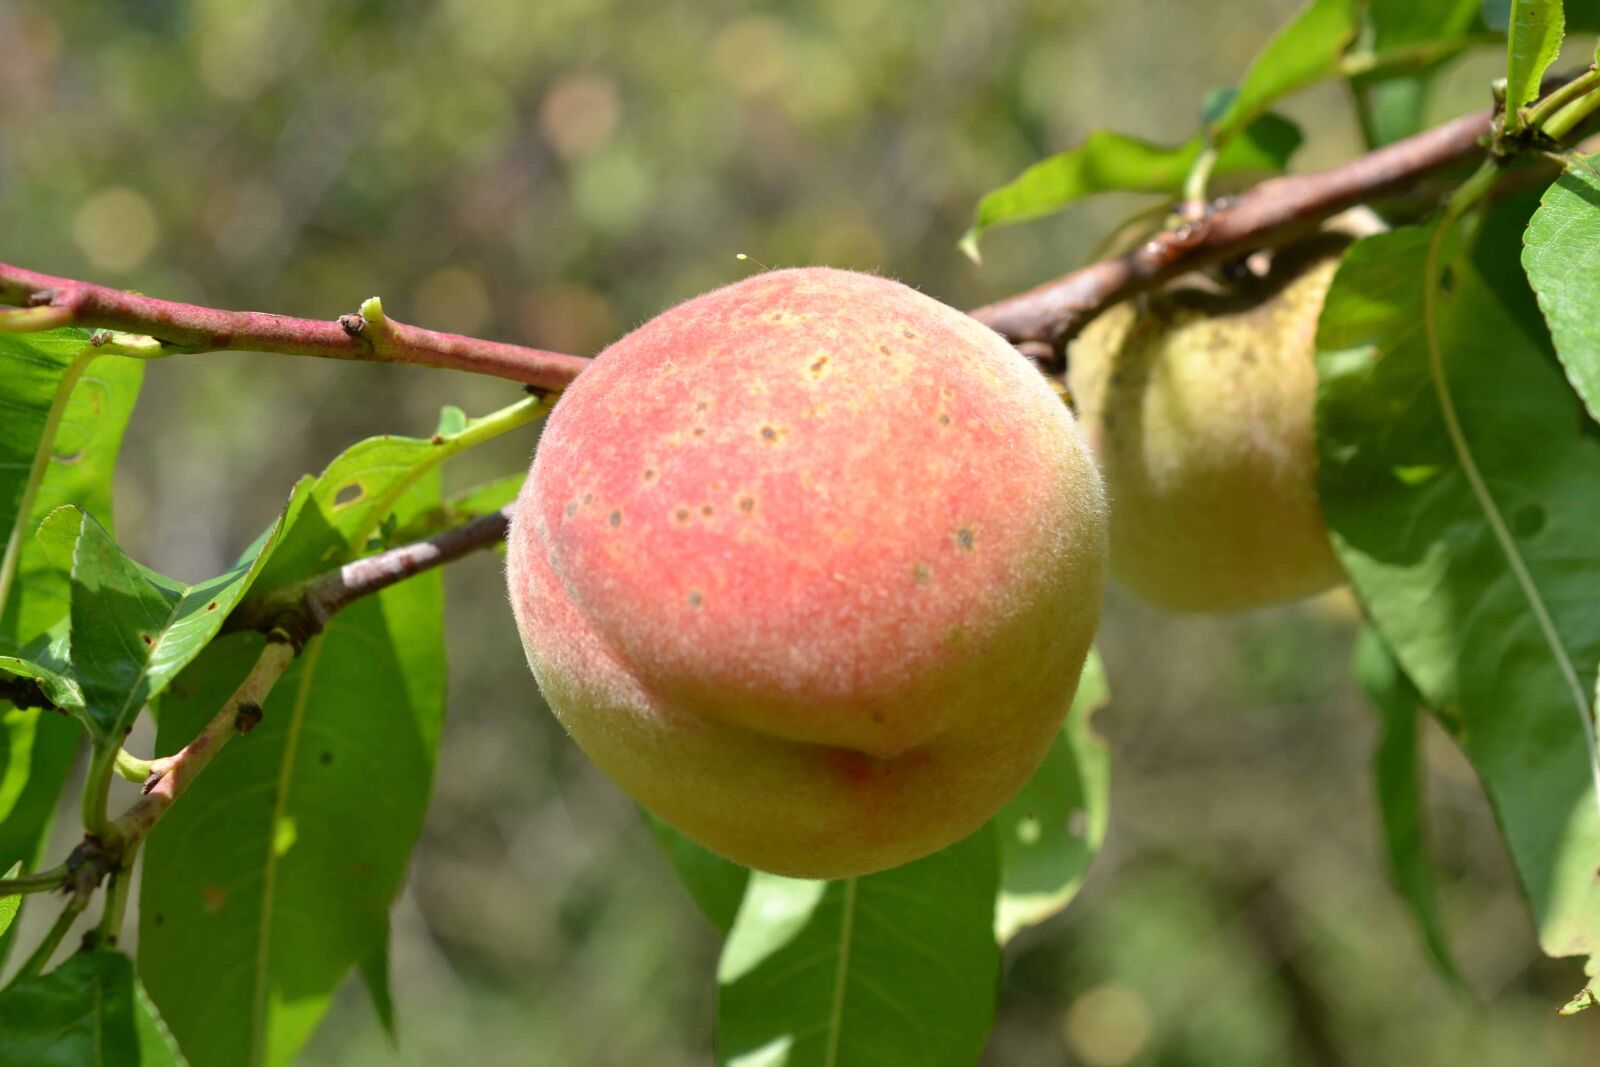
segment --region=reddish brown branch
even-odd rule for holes
[[[231,350],[243,350],[465,370],[554,390],[562,389],[589,363],[586,358],[424,329],[385,318],[371,324],[358,313],[336,320],[312,320],[265,313],[229,311],[151,298],[85,282],[44,275],[0,262],[0,302],[23,309],[0,313],[0,331],[32,330],[67,325],[126,332],[161,342],[150,354]]]
[[[1400,192],[1441,171],[1483,154],[1494,112],[1485,110],[1450,122],[1323,171],[1268,180],[1218,208],[1194,224],[1163,233],[1124,256],[1094,263],[1027,291],[970,311],[971,315],[1014,342],[1061,343],[1104,309],[1186,272],[1289,239],[1346,208]]]

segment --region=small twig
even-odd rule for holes
[[[268,635],[268,642],[247,676],[198,736],[173,756],[151,761],[151,771],[143,787],[144,796],[110,824],[103,838],[106,844],[126,852],[137,845],[184,790],[236,733],[248,733],[260,720],[262,703],[296,656],[296,649],[286,634],[276,632]]]
[[[146,357],[213,351],[240,350],[464,370],[559,391],[590,362],[582,357],[423,329],[379,315],[375,323],[362,314],[347,315],[336,321],[304,319],[265,313],[229,311],[152,298],[86,282],[45,275],[0,262],[0,301],[20,309],[0,312],[0,332],[21,332],[68,325],[119,332],[96,334],[90,342],[110,353]],[[362,306],[381,311],[375,299]]]

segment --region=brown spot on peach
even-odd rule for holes
[[[648,482],[655,480],[657,476],[657,472],[652,468],[647,468],[643,473],[642,480]]]
[[[756,503],[753,497],[745,496],[740,498],[739,503],[739,507],[742,512],[749,513],[753,511]]]
[[[925,586],[929,584],[931,580],[931,573],[930,569],[926,564],[918,563],[913,568],[912,576],[915,583],[920,586]]]
[[[614,528],[619,527],[622,521],[622,515],[620,510],[615,509],[610,512],[608,519],[609,524]]]
[[[951,416],[947,413],[941,413],[938,417],[938,421],[940,425],[947,426],[951,424]]]
[[[679,507],[674,514],[676,520],[681,523],[688,521],[690,514],[689,509],[685,507]]]
[[[570,501],[565,508],[565,515],[570,518],[575,516],[578,510],[579,506],[576,501]]]
[[[691,590],[686,597],[686,601],[691,608],[698,608],[702,606],[703,602],[703,596],[701,592],[697,590]]]
[[[955,536],[957,545],[960,551],[965,552],[972,552],[975,546],[975,533],[968,527],[962,527],[957,531]]]

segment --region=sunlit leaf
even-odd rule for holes
[[[1600,286],[1595,285],[1600,273],[1600,178],[1593,169],[1600,156],[1592,156],[1586,166],[1571,168],[1546,190],[1524,236],[1522,261],[1569,379],[1594,418],[1600,418]]]
[[[44,516],[60,504],[76,504],[110,528],[112,480],[121,442],[142,381],[143,363],[130,359],[92,356],[82,330],[60,330],[0,337],[0,605],[0,653],[30,652],[47,641],[47,632],[67,620],[69,581],[52,566],[34,533]],[[19,861],[29,868],[38,863],[49,822],[83,736],[81,728],[69,718],[45,712],[0,710],[0,867]],[[0,934],[0,954],[9,942]]]
[[[425,812],[443,715],[444,667],[441,575],[432,571],[357,602],[334,617],[274,688],[257,728],[229,745],[156,828],[146,849],[140,912],[140,972],[181,1044],[196,1062],[275,1066],[291,1060],[329,1006],[331,996],[354,966],[374,962],[388,933],[388,915]],[[260,648],[261,637],[246,633],[216,641],[177,682],[161,702],[157,751],[169,753],[191,739],[246,672]],[[394,501],[402,523],[438,502],[438,476],[417,479]]]
[[[131,560],[92,516],[74,507],[62,507],[48,515],[38,535],[57,566],[68,573],[71,581],[71,671],[83,697],[79,716],[94,736],[119,740],[142,706],[159,694],[220,630],[224,619],[248,589],[276,541],[271,535],[220,577],[191,585],[163,576]],[[298,513],[298,501],[292,501],[286,517]]]
[[[1215,143],[1224,144],[1253,123],[1276,101],[1338,71],[1339,59],[1358,31],[1358,7],[1354,0],[1310,0],[1295,18],[1275,33],[1253,60],[1226,109],[1208,123],[1208,133]]]
[[[0,994],[0,1062],[29,1067],[179,1067],[184,1063],[164,1026],[140,988],[130,958],[113,950],[82,951],[46,975],[20,980]]]
[[[1508,27],[1506,109],[1511,114],[1538,97],[1542,78],[1559,53],[1564,34],[1564,17],[1562,0],[1512,0]]]
[[[1023,928],[1043,921],[1063,910],[1075,896],[1104,839],[1109,819],[1110,753],[1091,727],[1091,714],[1106,704],[1110,695],[1104,669],[1097,653],[1091,651],[1067,720],[1045,758],[1018,795],[994,818],[1001,859],[1001,880],[995,918],[996,933],[1002,945]]]
[[[1033,165],[1009,183],[985,195],[979,203],[971,229],[962,239],[962,247],[975,259],[980,236],[988,229],[1046,216],[1090,195],[1113,191],[1176,194],[1203,146],[1199,136],[1177,147],[1160,146],[1123,134],[1101,129],[1090,134],[1082,144]],[[1215,173],[1281,173],[1302,139],[1297,126],[1270,114],[1257,120],[1220,154]]]
[[[1429,705],[1451,712],[1463,748],[1483,781],[1537,923],[1541,946],[1551,956],[1591,955],[1600,950],[1600,830],[1591,742],[1590,684],[1600,656],[1600,554],[1594,550],[1594,531],[1600,528],[1600,444],[1559,369],[1516,257],[1532,201],[1522,196],[1501,203],[1479,228],[1462,227],[1446,249],[1437,319],[1441,375],[1430,364],[1421,278],[1431,229],[1409,229],[1367,239],[1349,251],[1327,299],[1319,330],[1320,490],[1336,548],[1377,628]],[[1400,477],[1407,471],[1433,471],[1426,477]]]
[[[1000,958],[993,931],[994,898],[998,887],[998,852],[990,826],[965,841],[917,862],[867,877],[828,882],[799,880],[753,872],[719,966],[718,1061],[730,1067],[829,1067],[853,1064],[916,1064],[920,1067],[972,1067],[985,1046],[994,1008]]]

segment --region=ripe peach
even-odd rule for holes
[[[1069,381],[1083,429],[1101,465],[1111,497],[1111,569],[1115,577],[1142,598],[1176,611],[1229,612],[1300,598],[1343,581],[1317,497],[1314,413],[1317,379],[1313,356],[1319,313],[1348,236],[1328,232],[1307,244],[1278,253],[1266,277],[1247,291],[1223,294],[1190,279],[1144,298],[1118,305],[1091,323],[1072,347]]]
[[[1104,581],[1105,523],[1102,484],[1068,410],[1039,374],[1000,338],[970,318],[898,283],[868,275],[812,267],[761,274],[674,307],[608,348],[565,394],[550,419],[516,509],[509,548],[509,591],[530,663],[550,706],[586,753],[641,803],[708,848],[747,865],[798,877],[864,874],[914,859],[954,842],[986,821],[1032,772],[1062,722],[1096,625]]]

